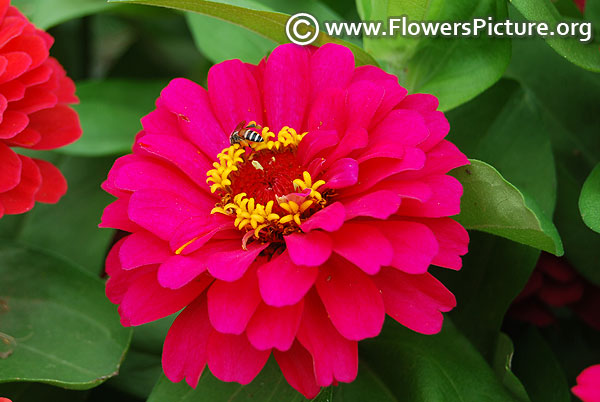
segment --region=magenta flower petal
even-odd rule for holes
[[[245,273],[248,268],[269,244],[261,244],[253,243],[247,247],[247,251],[239,248],[239,239],[230,241],[222,242],[227,244],[227,249],[220,250],[216,250],[209,246],[210,250],[206,259],[206,264],[211,275],[217,279],[230,282],[239,280]]]
[[[167,316],[180,310],[201,294],[204,289],[210,284],[211,280],[206,280],[194,282],[187,286],[177,290],[171,290],[160,286],[156,279],[156,272],[149,272],[137,277],[129,286],[120,304],[119,311],[123,325],[130,326],[135,326],[150,322]]]
[[[311,99],[315,98],[320,90],[324,88],[345,88],[351,80],[354,70],[354,57],[352,53],[348,48],[334,45],[335,44],[325,44],[316,50],[311,58],[310,67]]]
[[[335,328],[327,316],[327,312],[315,291],[311,292],[305,299],[305,312],[298,333],[298,340],[309,352],[312,356],[314,361],[314,371],[318,385],[325,386],[331,384],[335,381],[348,382],[355,380],[358,369],[358,357],[357,342],[343,337]]]
[[[308,398],[312,399],[317,396],[321,389],[316,382],[313,366],[313,360],[309,352],[296,340],[291,348],[284,352],[274,350],[273,354],[284,376],[290,385]]]
[[[309,53],[305,48],[289,44],[276,47],[268,58],[264,76],[264,94],[267,122],[276,132],[286,125],[300,128],[307,109],[310,92],[309,78],[310,74]]]
[[[339,202],[335,202],[312,216],[301,225],[301,229],[306,233],[316,229],[322,229],[329,232],[334,232],[341,228],[345,220],[346,213],[343,204]]]
[[[596,402],[600,401],[600,364],[589,367],[580,373],[576,380],[578,384],[572,388],[572,392],[584,402]]]
[[[200,189],[206,189],[205,182],[206,171],[211,168],[211,163],[204,155],[199,152],[197,148],[188,141],[172,136],[148,134],[141,137],[137,140],[138,146],[145,151],[172,163],[183,172],[192,180],[196,182]]]
[[[441,330],[443,319],[441,312],[449,311],[456,306],[456,301],[452,293],[430,274],[426,273],[421,275],[410,275],[392,268],[383,268],[374,279],[383,297],[387,314],[403,325],[418,332],[425,334],[435,334]]]
[[[328,262],[322,270],[316,283],[316,288],[321,299],[333,324],[343,337],[350,340],[360,340],[378,335],[381,330],[385,316],[385,310],[383,301],[378,289],[366,274],[356,267],[348,267],[343,260],[334,258]]]
[[[300,302],[294,305],[281,307],[274,307],[261,303],[257,309],[248,325],[246,332],[250,342],[257,350],[266,350],[274,348],[285,352],[291,348],[296,336],[300,323],[304,307],[303,299]]]
[[[305,234],[293,234],[285,237],[286,246],[292,261],[295,265],[314,266],[319,266],[329,259],[332,252],[332,241],[329,235],[322,231],[315,230]]]
[[[165,374],[171,381],[178,382],[185,378],[189,385],[195,388],[206,365],[208,339],[212,329],[208,316],[206,297],[201,296],[184,309],[182,313],[176,318],[165,339],[162,356],[162,363]]]
[[[404,272],[411,274],[421,274],[425,273],[435,257],[437,256],[440,248],[434,232],[425,225],[417,222],[397,221],[385,222],[378,227],[389,241],[393,248],[393,258],[390,265]]]
[[[186,79],[175,79],[161,92],[161,97],[167,109],[177,116],[179,122],[179,126],[184,135],[198,147],[204,154],[210,158],[214,158],[228,143],[228,133],[225,133],[213,114],[208,94],[202,87]],[[198,178],[204,178],[204,174]]]
[[[235,282],[215,281],[208,291],[207,295],[208,299],[208,310],[211,323],[216,330],[223,333],[236,334],[241,334],[244,330],[261,301],[256,275],[252,272]]]
[[[139,231],[127,236],[124,240],[119,251],[119,257],[122,269],[131,269],[146,265],[158,264],[164,262],[172,255],[167,243],[150,233],[145,231]]]
[[[393,248],[388,240],[376,226],[363,223],[346,223],[340,230],[331,234],[333,241],[333,250],[357,266],[365,272],[371,275],[377,273],[381,266],[386,266],[391,263],[393,256]]]
[[[223,334],[214,330],[210,335],[207,348],[208,354],[208,365],[211,371],[215,376],[223,381],[230,382],[234,381],[244,385],[250,383],[256,376],[264,366],[270,354],[270,350],[260,351],[252,347],[245,335],[239,335]]]
[[[207,78],[209,96],[211,101],[212,108],[215,112],[221,124],[221,126],[226,133],[231,132],[237,125],[240,121],[263,123],[263,108],[259,90],[255,78],[241,61],[237,60],[230,60],[213,66],[210,70]]]
[[[381,190],[355,197],[351,197],[343,200],[346,213],[346,220],[349,220],[359,216],[366,216],[385,220],[397,211],[401,203],[401,197],[393,191]]]
[[[295,265],[292,261],[287,251],[262,266],[257,271],[259,283],[260,293],[265,303],[271,306],[277,307],[281,307],[298,303],[305,295],[314,283],[318,274],[318,269],[314,267],[301,266]]]

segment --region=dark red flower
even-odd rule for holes
[[[515,300],[508,313],[510,317],[542,327],[553,324],[556,320],[552,308],[568,307],[582,318],[587,324],[600,331],[600,288],[588,282],[575,271],[566,260],[546,253],[542,253],[536,267],[524,289]]]
[[[38,29],[7,0],[0,0],[0,215],[25,213],[34,207],[35,202],[56,203],[66,191],[67,184],[59,170],[50,163],[18,154],[13,148],[27,148],[37,150],[51,150],[68,144],[80,138],[81,130],[77,113],[67,105],[78,102],[73,83],[57,60],[49,56],[49,50],[53,43],[53,38],[45,32]]]

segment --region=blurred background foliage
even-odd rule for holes
[[[428,92],[438,96],[452,127],[450,137],[473,161],[472,171],[455,172],[466,187],[460,221],[470,228],[471,244],[461,272],[432,270],[457,296],[459,306],[449,314],[441,334],[423,337],[389,321],[380,337],[360,343],[362,363],[357,381],[322,391],[316,401],[569,401],[574,378],[585,366],[600,362],[599,334],[582,323],[569,311],[558,309],[559,324],[542,329],[508,320],[505,313],[531,275],[542,249],[564,257],[591,284],[600,285],[600,168],[596,168],[600,159],[600,35],[584,46],[575,39],[423,38],[344,38],[361,61],[375,60],[412,92]],[[570,0],[442,0],[420,1],[390,0],[242,0],[215,1],[151,0],[134,2],[167,5],[176,9],[98,0],[12,0],[38,27],[48,30],[56,39],[52,52],[76,82],[81,103],[76,106],[85,133],[80,141],[55,152],[45,152],[42,156],[59,166],[69,182],[69,193],[56,205],[38,205],[28,214],[0,219],[1,242],[19,246],[0,246],[1,298],[20,295],[18,308],[0,312],[0,331],[14,337],[1,353],[29,347],[31,354],[18,361],[0,360],[0,394],[21,402],[38,401],[298,401],[305,400],[288,386],[274,364],[269,363],[257,379],[247,387],[219,382],[206,371],[197,389],[169,382],[161,372],[160,355],[165,334],[174,316],[130,330],[120,327],[115,308],[103,297],[103,260],[117,233],[97,227],[102,211],[112,198],[99,188],[115,158],[130,151],[141,117],[151,111],[160,91],[172,77],[186,77],[205,86],[208,69],[215,63],[236,57],[255,64],[282,40],[282,26],[264,24],[257,16],[269,15],[280,21],[297,12],[310,12],[321,21],[383,20],[389,16],[407,15],[414,20],[464,21],[489,15],[499,20],[590,21],[600,31],[600,1],[589,1],[583,15]],[[39,345],[26,343],[31,331],[48,334]],[[84,326],[68,305],[78,304],[77,312],[91,321]],[[189,9],[206,12],[208,2],[216,6],[217,14],[183,11]],[[43,293],[46,281],[53,281],[55,292]],[[319,43],[334,40],[320,35]],[[512,206],[498,205],[507,198]]]

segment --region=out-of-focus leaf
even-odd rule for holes
[[[520,82],[522,86],[534,94],[539,105],[543,107],[544,130],[550,133],[556,163],[558,179],[557,190],[558,194],[556,210],[554,219],[563,239],[566,252],[565,256],[573,266],[589,280],[600,286],[600,271],[597,263],[600,259],[600,247],[598,247],[598,235],[587,227],[580,216],[578,205],[581,189],[585,180],[593,169],[600,161],[600,136],[597,131],[600,126],[600,114],[597,109],[600,104],[600,75],[579,68],[566,60],[551,49],[540,38],[514,41],[513,46],[514,54],[507,74]],[[511,15],[511,19],[518,17]]]
[[[599,43],[595,41],[584,43],[580,41],[578,37],[562,37],[550,35],[546,37],[546,42],[559,54],[571,62],[581,67],[591,71],[600,72],[600,51],[598,47]],[[565,21],[551,1],[539,0],[510,0],[515,7],[527,20],[540,22],[541,21],[548,23],[550,30],[554,30],[558,24]]]
[[[69,390],[45,384],[35,383],[17,382],[15,383],[8,383],[0,384],[0,396],[8,398],[13,402],[38,402],[42,401],[63,402],[82,402],[86,400],[88,393],[87,391],[81,391]]]
[[[470,165],[453,170],[452,174],[462,183],[464,191],[461,201],[461,213],[455,218],[465,227],[501,236],[526,245],[558,255],[563,255],[562,243],[557,231],[552,222],[541,212],[533,199],[527,197],[514,186],[503,178],[495,168],[483,162],[476,160],[472,160]]]
[[[159,355],[144,353],[131,348],[128,353],[119,371],[119,375],[112,378],[106,383],[106,385],[144,400],[147,399],[154,385],[158,380],[162,373],[161,359]]]
[[[501,333],[498,340],[493,363],[493,368],[496,374],[501,381],[511,392],[517,400],[527,402],[525,401],[530,401],[529,397],[523,385],[512,371],[512,361],[514,353],[514,347],[511,339],[506,334]]]
[[[206,15],[195,13],[186,13],[186,19],[195,41],[196,45],[201,52],[205,56],[214,63],[219,63],[225,60],[234,59],[239,59],[245,62],[256,64],[272,50],[277,44],[273,41],[237,25],[220,20]]]
[[[365,36],[363,40],[365,49],[381,61],[388,70],[398,76],[402,85],[406,86],[409,92],[422,92],[434,94],[440,99],[440,110],[449,110],[471,99],[495,83],[502,75],[510,60],[510,41],[505,39],[491,38],[485,35],[470,38],[416,37],[403,37],[399,29],[394,36],[371,38]],[[462,0],[418,0],[414,1],[394,0],[383,1],[375,0],[356,0],[363,21],[386,21],[390,17],[407,16],[410,22],[431,21],[469,21],[475,17],[490,16],[498,20],[505,20],[507,16],[507,8],[505,0],[486,0],[482,1]]]
[[[136,135],[141,129],[140,119],[153,110],[155,100],[159,97],[161,89],[168,83],[161,81],[105,80],[107,81],[91,81],[77,84],[77,94],[80,99],[80,103],[74,106],[80,117],[83,133],[82,137],[76,142],[58,150],[60,152],[72,155],[87,156],[97,156],[121,154],[130,152]]]
[[[113,9],[117,6],[108,4],[105,0],[12,0],[10,3],[18,8],[39,28],[44,30],[73,18],[77,18],[97,12],[109,9]]]
[[[117,373],[131,337],[131,331],[121,326],[116,310],[105,297],[102,281],[73,265],[52,255],[32,250],[16,244],[4,242],[0,247],[0,298],[3,304],[3,310],[0,314],[0,331],[4,340],[11,341],[5,344],[4,357],[0,365],[0,382],[28,381],[41,382],[73,389],[86,389],[96,386]]]
[[[564,373],[559,364],[554,354],[543,337],[539,333],[536,329],[532,327],[521,337],[514,339],[515,345],[515,352],[513,358],[513,370],[525,387],[532,402],[570,402],[571,398],[568,385]]]
[[[584,183],[579,200],[579,207],[584,222],[592,229],[597,232],[600,232],[600,164],[598,164],[591,173]]]
[[[275,47],[277,43],[243,27],[206,15],[190,12],[185,15],[196,44],[202,53],[215,64],[230,59],[240,59],[245,62],[256,64]],[[340,17],[319,1],[311,0],[264,0],[259,3],[251,0],[236,0],[228,2],[233,5],[264,11],[284,12],[291,15],[300,12],[310,13],[319,21],[327,21],[340,20]]]
[[[106,178],[109,169],[113,162],[113,158],[90,158],[64,157],[57,164],[68,181],[69,188],[67,193],[56,205],[39,204],[23,218],[19,230],[12,234],[13,238],[33,247],[48,250],[78,264],[97,276],[102,271],[108,246],[113,236],[112,230],[98,228],[103,209],[113,198],[101,189],[100,185]]]
[[[111,0],[112,3],[144,4],[172,8],[184,11],[189,11],[212,16],[227,21],[231,22],[251,30],[277,43],[289,43],[285,31],[285,25],[290,16],[282,13],[265,11],[241,7],[219,2],[200,0],[193,2],[182,0]],[[354,54],[357,65],[371,64],[377,65],[376,61],[367,53],[359,47],[343,40],[331,37],[321,31],[313,45],[319,46],[331,42],[344,45],[351,49]]]
[[[383,332],[378,337],[361,342],[361,355],[389,388],[399,401],[423,402],[444,401],[442,402],[469,401],[507,402],[515,400],[498,379],[491,368],[477,351],[457,330],[447,318],[441,333],[433,336],[427,336],[413,332],[391,320],[387,321]]]
[[[485,233],[472,232],[470,236],[469,253],[463,257],[463,266],[460,272],[443,269],[435,270],[435,276],[443,282],[456,296],[457,306],[450,314],[454,323],[488,361],[492,361],[504,317],[512,301],[523,289],[535,266],[540,253],[536,249]]]

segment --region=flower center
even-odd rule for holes
[[[256,133],[260,133],[263,142],[245,140],[240,134],[235,136],[236,142],[222,151],[218,156],[219,161],[212,164],[214,168],[207,172],[207,183],[211,184],[211,191],[219,195],[221,200],[211,212],[234,216],[234,226],[240,230],[246,232],[243,242],[244,246],[251,237],[269,242],[283,242],[283,236],[300,230],[302,222],[327,204],[327,196],[318,191],[326,183],[322,179],[314,182],[310,174],[302,168],[296,157],[297,147],[306,133],[298,134],[293,128],[285,127],[276,135],[267,128],[256,127]],[[253,133],[246,137],[258,138]]]

